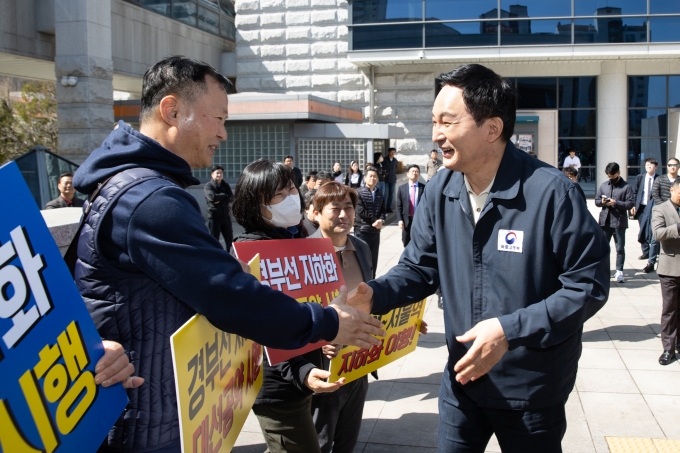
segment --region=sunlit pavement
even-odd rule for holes
[[[625,283],[619,284],[612,281],[610,296],[606,306],[584,325],[583,348],[576,385],[566,406],[568,425],[563,444],[564,453],[610,452],[606,437],[680,439],[680,365],[676,362],[664,367],[657,363],[662,350],[659,334],[661,295],[656,271],[646,275],[641,271],[647,262],[636,259],[641,253],[637,239],[638,221],[631,221],[626,238]],[[379,370],[381,380],[375,381],[371,376],[362,427],[355,453],[420,453],[436,451],[438,421],[437,398],[442,372],[447,358],[442,313],[433,297],[429,297],[425,316],[431,333],[421,337],[417,351]],[[382,231],[378,275],[386,273],[397,262],[402,251],[401,232],[394,222]],[[238,440],[234,453],[263,453],[266,448],[256,418],[251,414]],[[493,437],[486,452],[501,452]],[[589,208],[595,216],[599,211],[589,198]],[[615,253],[612,241],[611,266],[614,270]]]

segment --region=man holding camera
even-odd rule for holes
[[[595,205],[602,208],[599,218],[599,224],[606,236],[608,244],[613,235],[617,254],[615,278],[618,283],[624,283],[623,267],[625,258],[625,231],[628,227],[628,210],[634,207],[635,199],[630,185],[621,178],[619,164],[612,162],[607,165],[605,171],[609,180],[602,183],[595,196]]]

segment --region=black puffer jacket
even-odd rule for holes
[[[385,220],[386,216],[383,200],[384,198],[379,189],[375,188],[375,201],[368,187],[362,187],[357,190],[359,197],[356,207],[355,226],[355,231],[359,231],[369,233],[378,233],[381,231],[373,227],[372,224],[379,219]]]

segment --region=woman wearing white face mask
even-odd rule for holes
[[[312,393],[333,392],[343,384],[328,384],[322,380],[328,374],[321,369],[323,361],[321,348],[272,367],[264,357],[264,381],[253,408],[261,427],[270,453],[321,453],[311,411]],[[260,158],[245,168],[236,186],[232,211],[237,222],[244,227],[245,232],[237,237],[234,242],[279,239],[305,238],[307,233],[301,223],[302,215],[300,196],[294,184],[294,173],[289,167]]]

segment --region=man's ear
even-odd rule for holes
[[[180,103],[179,99],[173,95],[168,95],[161,100],[159,106],[159,110],[161,117],[168,125],[173,126],[177,126],[178,124],[179,102]]]
[[[315,209],[313,209],[312,214],[315,222],[320,223],[319,220],[321,216],[321,213]]]
[[[486,120],[485,125],[487,126],[488,130],[487,143],[493,143],[501,137],[504,125],[502,119],[498,117],[494,117]]]

